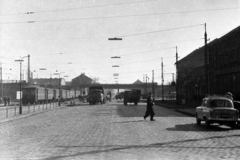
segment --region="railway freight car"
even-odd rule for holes
[[[54,99],[55,99],[54,94],[55,90],[51,88],[46,89],[47,91],[47,100],[50,101]]]
[[[38,85],[28,85],[30,86],[23,87],[22,90],[23,91],[22,102],[24,104],[31,104],[39,102],[49,102],[54,100],[58,101],[60,97],[63,100],[70,100],[70,99],[78,97],[80,95],[80,91],[77,91],[65,89],[51,88],[42,87]]]
[[[22,99],[22,103],[25,104],[29,104],[27,103],[33,104],[33,103],[45,101],[47,98],[47,89],[45,87],[41,87],[36,85],[28,85],[30,86],[23,87],[22,90],[23,94]]]
[[[81,92],[77,90],[75,92],[75,97],[79,97]]]

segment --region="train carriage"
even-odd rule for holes
[[[39,87],[35,90],[37,91],[36,96],[37,94],[36,98],[37,97],[36,101],[38,102],[43,101],[45,101],[47,97],[47,92],[46,88],[40,87]]]
[[[66,99],[67,97],[67,91],[65,89],[61,89],[61,98]]]
[[[46,89],[48,90],[47,96],[47,100],[50,101],[54,99],[54,92],[55,90],[51,88]]]
[[[72,98],[71,95],[71,90],[67,90],[67,99],[71,99]]]
[[[42,87],[35,85],[28,85],[30,86],[23,87],[22,90],[23,93],[22,98],[22,103],[24,104],[28,104],[28,103],[32,104],[40,101],[44,101],[46,98],[46,94],[47,92],[45,88],[43,87]]]
[[[70,98],[75,98],[76,97],[75,92],[75,90],[70,90]]]
[[[60,90],[59,89],[55,89],[55,99],[59,99],[60,94]]]
[[[75,93],[75,97],[79,97],[80,95],[80,91],[76,90]]]
[[[23,94],[22,99],[22,103],[25,105],[30,103],[31,104],[39,102],[49,102],[54,99],[57,100],[60,98],[62,98],[65,100],[69,100],[69,99],[78,97],[80,95],[80,91],[71,90],[61,89],[60,90],[58,89],[42,87],[38,85],[29,85],[27,86],[22,88]]]

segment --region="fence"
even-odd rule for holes
[[[35,104],[29,105],[31,104],[26,105],[22,105],[22,115],[24,114],[28,114],[36,112],[39,112],[45,110],[52,109],[54,108],[66,106],[67,103],[61,103],[59,107],[59,102],[52,102],[48,103],[41,103]],[[15,104],[14,106],[10,106],[0,107],[0,119],[10,118],[14,118],[16,116],[20,115],[19,112],[19,107],[21,106]]]

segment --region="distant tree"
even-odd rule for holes
[[[98,80],[99,82],[99,78],[97,77],[93,77],[93,79],[92,83],[94,84],[99,83]]]

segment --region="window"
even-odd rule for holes
[[[209,102],[211,108],[220,107],[232,107],[231,103],[227,100],[211,100],[210,103]]]

